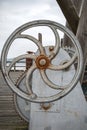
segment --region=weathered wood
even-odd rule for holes
[[[83,61],[84,59],[83,63],[84,61],[83,72],[81,78],[81,82],[82,82],[85,70],[85,68],[87,61],[87,0],[84,0],[83,8],[82,11],[81,16],[79,22],[77,33],[76,35],[81,45],[83,52],[83,56],[84,58]]]
[[[80,16],[81,15],[82,7],[83,0],[72,0],[73,3],[76,9],[78,16]]]
[[[79,17],[75,7],[72,1],[70,0],[56,0],[59,5],[61,9],[69,24],[71,28],[74,33],[75,35],[77,30],[79,19]]]
[[[73,4],[74,4],[78,15],[80,16],[82,9],[82,2],[83,4],[82,0],[78,1],[80,0],[72,0]],[[64,34],[63,46],[71,46],[70,42],[71,44],[71,42],[69,38],[65,35]],[[70,29],[71,31],[71,28],[68,23],[67,21],[66,23],[66,27]],[[76,27],[76,31],[77,33],[77,29]],[[74,19],[73,18],[73,20],[74,20]]]
[[[28,124],[28,123],[23,120],[19,115],[15,108],[14,102],[13,99],[13,93],[7,85],[6,82],[5,82],[1,72],[0,70],[0,130],[27,130]],[[19,72],[14,72],[13,73],[13,77],[17,78],[15,77],[19,75]],[[14,74],[15,73],[15,76]]]
[[[81,15],[79,21],[78,27],[76,29],[76,33],[77,31],[76,35],[81,45],[83,51],[84,63],[83,72],[81,78],[81,83],[82,83],[85,70],[86,63],[87,57],[86,59],[87,55],[87,25],[86,27],[87,20],[87,16],[86,11],[87,13],[87,7],[86,9],[87,5],[87,1],[86,0],[84,1],[80,0],[82,1],[76,0],[72,0],[73,4],[75,4],[75,5],[78,15]],[[67,37],[66,35],[64,38],[64,40],[63,44],[69,46],[70,42],[70,41]],[[70,29],[71,26],[68,25],[68,23],[65,25]],[[75,20],[73,17],[73,22]]]

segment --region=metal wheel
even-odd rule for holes
[[[31,102],[39,103],[50,102],[57,100],[63,97],[71,91],[76,85],[80,77],[82,71],[83,61],[83,57],[81,48],[79,43],[77,39],[72,32],[62,25],[52,21],[44,20],[37,20],[39,21],[35,21],[27,23],[23,25],[14,31],[7,40],[3,48],[2,52],[1,61],[2,71],[5,79],[10,88],[17,94],[23,98],[30,101]],[[21,38],[28,39],[32,41],[37,45],[39,52],[39,54],[38,55],[32,54],[24,54],[17,57],[13,59],[13,60],[9,66],[10,67],[6,67],[7,57],[10,47],[14,40],[18,38]],[[20,60],[24,59],[27,58],[31,58],[33,61],[33,63],[26,73],[25,77],[26,83],[27,93],[24,92],[18,89],[18,88],[12,81],[9,75],[9,73],[13,65]],[[50,28],[53,32],[55,36],[55,46],[53,47],[49,47],[50,53],[48,56],[46,53],[45,48],[39,40],[30,35],[23,34],[24,31],[26,30],[38,26],[46,26]],[[75,49],[75,53],[74,54],[71,58],[70,60],[63,64],[58,65],[54,65],[52,62],[53,59],[58,55],[60,48],[60,39],[58,34],[58,30],[62,31],[64,33],[69,37],[72,42]],[[71,82],[67,85],[63,87],[59,85],[52,83],[48,77],[46,73],[47,68],[48,69],[57,71],[66,69],[73,64],[76,59],[77,61],[77,69],[73,78]],[[41,77],[46,84],[53,89],[59,90],[60,91],[56,94],[48,97],[38,97],[38,95],[37,94],[33,92],[32,87],[29,82],[31,77],[31,76],[36,69],[40,69],[39,70]]]

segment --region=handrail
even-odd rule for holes
[[[26,68],[26,60],[22,60],[18,62],[14,64],[14,65],[11,70],[14,71],[21,70],[25,70]],[[11,60],[7,60],[7,66],[9,66],[9,65],[12,61]]]

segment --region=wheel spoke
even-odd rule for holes
[[[21,55],[13,59],[9,66],[7,67],[7,71],[5,72],[9,73],[14,64],[19,61],[26,58],[30,58],[35,60],[36,58],[36,56],[31,54],[23,54],[25,55]]]
[[[56,28],[53,26],[49,26],[53,32],[55,36],[55,45],[52,51],[49,52],[51,53],[49,57],[51,59],[52,59],[56,56],[59,51],[60,47],[60,38]],[[49,47],[49,49],[50,49],[50,48]]]
[[[32,89],[29,83],[31,76],[34,71],[37,67],[36,68],[36,64],[33,64],[29,69],[26,75],[26,81],[25,79],[26,83],[26,87],[28,91],[28,92],[31,96],[33,93]]]
[[[40,73],[43,80],[48,86],[54,89],[64,90],[65,89],[51,82],[48,78],[44,70],[40,70]]]
[[[77,58],[77,54],[75,53],[73,57],[66,63],[62,65],[57,65],[59,66],[51,64],[50,64],[48,68],[54,70],[62,70],[67,68],[72,65],[76,58]]]
[[[45,52],[44,48],[40,42],[40,41],[35,38],[35,37],[28,35],[24,34],[20,34],[16,37],[19,38],[24,38],[28,39],[32,41],[37,45],[39,49],[41,54],[45,54]]]

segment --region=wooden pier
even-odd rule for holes
[[[28,128],[28,123],[21,118],[15,108],[14,102],[13,93],[7,85],[2,75],[1,70],[0,69],[0,130],[27,130]],[[15,73],[15,77],[19,72],[18,71],[13,73]]]

